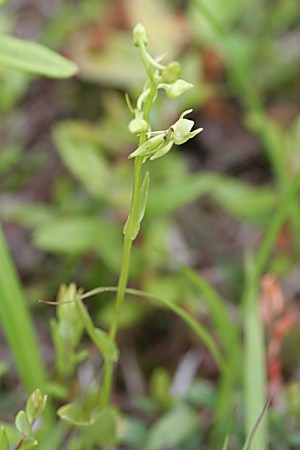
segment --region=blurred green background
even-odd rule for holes
[[[300,167],[300,9],[298,0],[189,0],[167,1],[151,0],[79,1],[15,0],[6,2],[0,12],[0,32],[39,42],[63,54],[78,64],[79,74],[70,80],[58,81],[36,78],[0,67],[0,140],[0,213],[5,233],[35,318],[46,361],[51,369],[53,361],[48,322],[54,310],[38,303],[38,299],[54,299],[59,285],[73,281],[87,290],[100,285],[116,285],[121,257],[122,227],[128,212],[131,188],[132,164],[127,157],[137,144],[127,128],[130,117],[124,99],[124,92],[136,99],[145,76],[138,54],[132,43],[131,28],[140,21],[148,32],[150,50],[154,56],[162,55],[166,61],[181,60],[183,77],[194,84],[194,88],[176,101],[158,97],[151,118],[154,130],[168,128],[185,109],[193,108],[192,119],[205,131],[181,148],[173,150],[167,157],[151,163],[149,200],[144,222],[134,250],[130,286],[154,293],[180,304],[210,328],[205,303],[180,269],[182,264],[192,267],[222,293],[232,314],[238,321],[241,312],[240,301],[244,284],[244,253],[257,250],[277,206],[288,190]],[[124,357],[120,362],[118,392],[122,400],[148,392],[147,385],[160,386],[158,366],[164,365],[163,378],[177,371],[179,362],[191,347],[195,353],[194,363],[199,380],[210,380],[205,393],[212,391],[210,400],[198,396],[203,418],[215,400],[216,367],[204,348],[177,318],[133,298],[124,306],[120,344]],[[280,342],[282,374],[278,388],[284,399],[295,382],[299,389],[300,356],[295,343],[299,342],[299,298],[300,206],[296,199],[291,206],[291,213],[277,240],[268,270],[282,280],[286,302],[282,315],[293,312],[295,323]],[[272,449],[298,449],[300,404],[293,406],[288,401],[274,410]],[[91,304],[95,320],[106,328],[112,313],[112,294],[105,294]],[[17,400],[10,395],[10,389],[18,387],[17,380],[12,377],[3,380],[3,412],[15,408]],[[127,370],[136,370],[138,383],[131,383]],[[0,360],[11,361],[6,347],[2,346]],[[160,401],[160,392],[154,387],[151,394]],[[186,449],[198,448],[199,440],[189,444]],[[210,426],[203,423],[203,437]]]

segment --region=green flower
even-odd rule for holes
[[[185,118],[183,117],[192,112],[192,108],[182,113],[179,119],[175,124],[170,127],[174,132],[174,142],[176,145],[180,145],[184,143],[190,139],[194,137],[199,133],[203,131],[203,128],[199,128],[193,131],[191,131],[191,130],[194,125],[194,121],[187,119],[183,119]]]
[[[129,159],[138,156],[143,156],[143,163],[149,158],[153,160],[163,156],[171,150],[173,144],[180,145],[194,137],[204,129],[202,127],[192,131],[191,130],[194,125],[194,121],[185,118],[183,117],[193,110],[188,110],[181,114],[180,118],[167,130],[163,131],[154,132],[152,137],[142,144],[139,148],[129,155]]]
[[[166,93],[166,95],[170,98],[176,98],[180,96],[181,94],[190,89],[194,86],[190,83],[182,79],[177,79],[177,80],[171,83],[160,83],[157,87],[164,89]]]

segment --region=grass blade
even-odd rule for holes
[[[218,348],[213,339],[205,328],[186,311],[183,308],[169,300],[161,298],[147,292],[135,289],[127,288],[125,293],[141,297],[143,297],[149,300],[157,306],[162,307],[168,309],[180,317],[195,333],[209,350],[218,366],[221,372],[225,371],[225,362],[221,353]],[[99,294],[106,292],[116,292],[118,288],[114,287],[100,287],[88,292],[78,297],[82,299],[88,298],[94,295]]]
[[[211,285],[199,274],[187,267],[182,268],[183,273],[191,283],[203,297],[203,299],[209,310],[213,322],[219,334],[219,336],[225,348],[226,352],[230,353],[236,337],[236,329],[231,321],[223,299]]]
[[[22,290],[11,258],[1,228],[0,229],[0,320],[7,340],[14,357],[18,372],[22,383],[27,392],[31,394],[37,387],[42,390],[46,382],[46,374],[43,361],[40,352],[35,332]]]
[[[258,300],[259,296],[257,282],[255,275],[255,264],[253,259],[249,260],[247,266],[246,288],[243,301],[244,303],[244,332],[245,336],[244,353],[244,388],[245,410],[245,426],[246,436],[250,435],[257,420],[266,403],[267,393],[267,380],[265,358],[265,350],[263,323],[258,308]],[[266,420],[262,420],[260,425],[252,439],[251,450],[268,450],[268,432]]]

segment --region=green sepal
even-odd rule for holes
[[[156,152],[150,158],[150,160],[154,160],[163,156],[168,153],[171,149],[172,147],[174,142],[171,140],[170,142],[165,145],[162,146],[158,148]]]
[[[145,142],[133,152],[128,156],[128,158],[132,158],[138,156],[148,157],[155,153],[160,145],[164,143],[164,132],[161,132],[161,133],[151,138]]]

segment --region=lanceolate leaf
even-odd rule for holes
[[[77,71],[77,65],[51,50],[39,44],[18,39],[14,37],[1,35],[0,38],[0,66],[23,71],[52,78],[66,78],[74,75]]]

